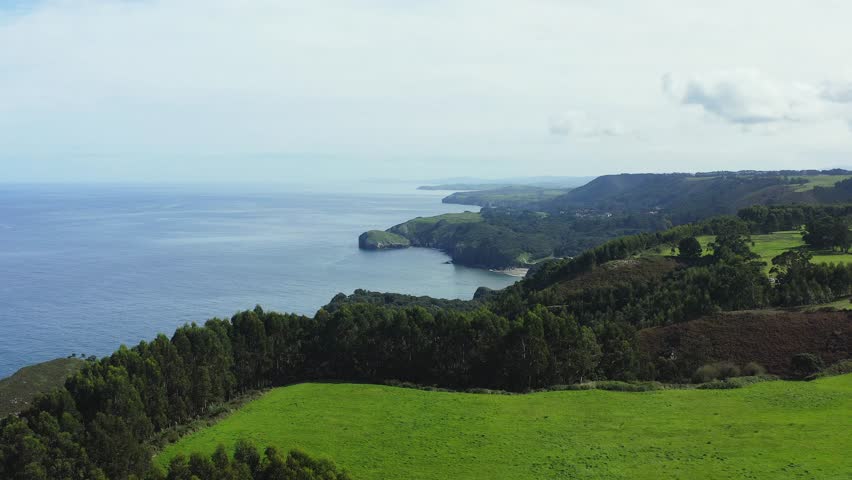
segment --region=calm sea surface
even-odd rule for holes
[[[321,193],[303,188],[180,186],[40,186],[0,185],[0,378],[25,365],[75,353],[106,355],[123,343],[133,345],[160,332],[169,334],[180,324],[227,316],[260,303],[264,308],[311,315],[339,292],[350,293],[357,288],[450,298],[470,298],[478,286],[501,288],[514,282],[513,277],[447,264],[448,256],[428,248],[365,253],[357,248],[357,237],[363,230],[388,227],[414,217],[476,209],[472,207],[441,204],[442,193],[381,185],[350,193]]]

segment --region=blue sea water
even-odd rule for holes
[[[448,264],[446,254],[425,248],[376,252],[360,251],[356,239],[363,230],[390,226],[414,217],[476,209],[472,207],[441,204],[441,193],[418,191],[411,187],[380,185],[345,193],[293,187],[145,186],[111,185],[0,185],[0,377],[7,376],[22,366],[75,353],[106,355],[123,343],[131,346],[160,332],[169,334],[182,323],[228,316],[258,304],[270,309],[311,315],[339,292],[350,293],[357,288],[450,298],[470,298],[478,286],[501,288],[515,282],[514,277]]]

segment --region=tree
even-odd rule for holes
[[[769,272],[779,276],[779,280],[783,279],[787,274],[804,270],[811,266],[812,255],[804,250],[797,249],[795,250],[788,250],[777,256],[772,258],[771,262],[773,266]]]
[[[602,352],[595,335],[591,328],[584,326],[581,327],[579,337],[570,352],[571,363],[574,368],[581,383],[593,375],[600,361]]]
[[[806,224],[805,231],[802,233],[803,241],[811,247],[821,249],[837,249],[843,252],[848,252],[852,244],[852,234],[849,230],[847,219],[843,217],[824,215]]]
[[[197,452],[193,452],[190,456],[189,461],[189,469],[192,475],[201,479],[215,479],[214,475],[216,471],[216,467],[210,457],[208,457]]]
[[[191,480],[192,475],[186,457],[181,454],[177,454],[169,463],[167,480]]]
[[[820,371],[824,365],[822,360],[819,356],[809,353],[800,353],[793,356],[791,362],[792,367],[795,374],[801,377],[806,377]]]
[[[238,464],[243,464],[247,466],[249,471],[254,475],[259,472],[260,464],[260,456],[254,443],[246,439],[239,439],[236,443],[234,449],[234,462]]]
[[[132,428],[120,417],[99,412],[89,427],[89,439],[86,446],[96,464],[102,468],[109,478],[126,478],[130,473],[143,474],[149,469],[151,453],[147,447],[134,438]]]
[[[700,258],[702,254],[702,248],[700,242],[693,236],[681,240],[678,245],[679,257],[685,259],[693,259]]]
[[[746,259],[752,259],[760,257],[750,250],[749,245],[751,241],[747,226],[741,222],[725,222],[720,224],[717,231],[715,240],[709,245],[713,250],[713,256],[718,261],[725,260],[729,260],[734,257],[740,257]]]

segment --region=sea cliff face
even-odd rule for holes
[[[359,248],[366,250],[380,250],[406,248],[411,246],[411,242],[406,238],[395,233],[378,230],[372,230],[363,233],[359,237]]]

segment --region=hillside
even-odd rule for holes
[[[432,392],[371,385],[337,384],[302,384],[276,389],[212,427],[190,435],[167,448],[156,460],[162,465],[179,452],[211,452],[219,442],[231,446],[237,438],[251,438],[286,449],[298,447],[315,456],[331,458],[358,479],[412,478],[427,479],[521,479],[566,478],[648,479],[669,478],[755,478],[766,479],[811,478],[843,478],[852,468],[847,450],[852,441],[852,430],[844,419],[852,418],[852,374],[809,382],[768,382],[734,390],[675,390],[640,393],[597,391],[561,391],[514,396]]]
[[[554,199],[541,207],[550,210],[560,210],[586,208],[608,211],[656,212],[670,217],[674,223],[685,223],[720,214],[733,214],[739,209],[753,205],[836,203],[852,201],[852,182],[848,182],[849,172],[842,171],[831,174],[789,175],[776,172],[726,172],[695,174],[626,174],[601,176],[589,183]]]
[[[676,367],[686,372],[692,372],[701,365],[713,362],[730,361],[738,365],[744,365],[755,362],[765,367],[769,373],[787,377],[795,376],[790,361],[796,353],[818,353],[827,365],[852,357],[852,312],[811,312],[807,313],[765,310],[761,311],[726,312],[683,323],[663,327],[640,330],[638,334],[638,343],[642,353],[666,368]]]
[[[66,378],[78,371],[85,365],[85,361],[75,358],[61,358],[25,367],[19,370],[11,376],[0,380],[0,418],[13,413],[17,413],[25,409],[37,395],[62,386]]]
[[[366,232],[359,237],[359,244],[361,249],[380,249],[405,247],[405,240],[410,246],[440,249],[450,255],[454,263],[468,266],[497,269],[516,267],[527,267],[547,258],[575,255],[617,236],[665,228],[666,222],[661,217],[628,215],[620,216],[566,216],[528,211],[515,211],[503,209],[483,209],[481,213],[446,214],[433,217],[419,217],[392,227],[385,231],[393,237],[384,237],[381,231]]]
[[[442,203],[468,205],[475,205],[483,207],[502,207],[506,208],[535,210],[545,203],[569,192],[571,188],[563,188],[559,189],[528,186],[507,186],[503,187],[479,191],[464,191],[454,193],[442,199]]]

